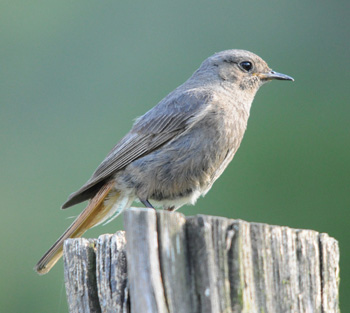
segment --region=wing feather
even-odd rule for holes
[[[68,200],[61,207],[66,208],[75,204],[86,200],[90,198],[98,191],[98,187],[101,182],[110,179],[115,173],[124,168],[133,161],[155,150],[164,144],[177,137],[189,127],[189,122],[208,101],[209,96],[207,94],[193,92],[186,92],[170,98],[171,94],[160,102],[160,103],[144,115],[137,119],[131,131],[113,148],[93,174],[89,180],[77,191],[69,196]]]

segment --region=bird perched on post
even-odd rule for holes
[[[67,201],[61,206],[64,209],[89,199],[88,205],[72,224],[44,255],[34,269],[40,274],[45,274],[51,269],[61,256],[64,239],[80,236],[89,228],[113,219],[126,209],[130,207],[134,200],[139,200],[147,207],[160,206],[168,210],[175,210],[186,204],[194,204],[199,197],[204,195],[209,191],[216,179],[220,176],[234,156],[241,142],[247,126],[252,101],[260,86],[271,80],[294,80],[289,76],[275,72],[268,67],[267,63],[258,56],[248,51],[240,50],[227,50],[215,54],[204,61],[201,65],[187,81],[173,91],[149,111],[137,119],[129,133],[117,143],[86,183],[77,191],[70,195]]]

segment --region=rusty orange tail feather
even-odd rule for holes
[[[87,230],[100,222],[106,216],[110,209],[112,205],[105,205],[104,201],[113,188],[114,184],[113,180],[105,184],[93,198],[92,198],[87,206],[68,228],[43,256],[39,261],[33,269],[42,275],[48,273],[51,269],[61,257],[63,252],[63,243],[65,239],[72,238],[81,237]]]

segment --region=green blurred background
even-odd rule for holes
[[[0,296],[1,312],[67,312],[63,275],[62,260],[47,276],[39,277],[32,269],[41,255],[66,228],[81,210],[83,205],[64,211],[58,210],[68,195],[83,184],[117,141],[130,129],[133,119],[147,111],[172,90],[187,79],[206,57],[220,50],[235,48],[251,50],[265,59],[274,70],[293,76],[296,82],[273,82],[259,91],[254,102],[247,132],[240,148],[232,163],[205,198],[198,201],[195,207],[184,207],[180,211],[187,215],[202,213],[326,232],[339,240],[341,252],[341,312],[350,312],[350,297],[346,297],[350,287],[349,214],[350,197],[349,96],[349,1],[171,1],[102,1],[90,0],[32,1],[2,0],[0,6],[0,77],[1,91],[0,124],[1,161],[0,174],[1,212],[1,239]],[[106,226],[93,229],[85,235],[94,238],[102,233],[113,232],[123,227],[120,218]]]

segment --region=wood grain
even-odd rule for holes
[[[310,230],[303,230],[202,215],[187,217],[180,213],[133,208],[124,213],[125,232],[118,232],[113,235],[102,235],[97,240],[71,239],[65,242],[64,249],[65,279],[70,312],[177,313],[310,313],[339,313],[338,295],[339,291],[339,250],[337,241],[327,235]]]

